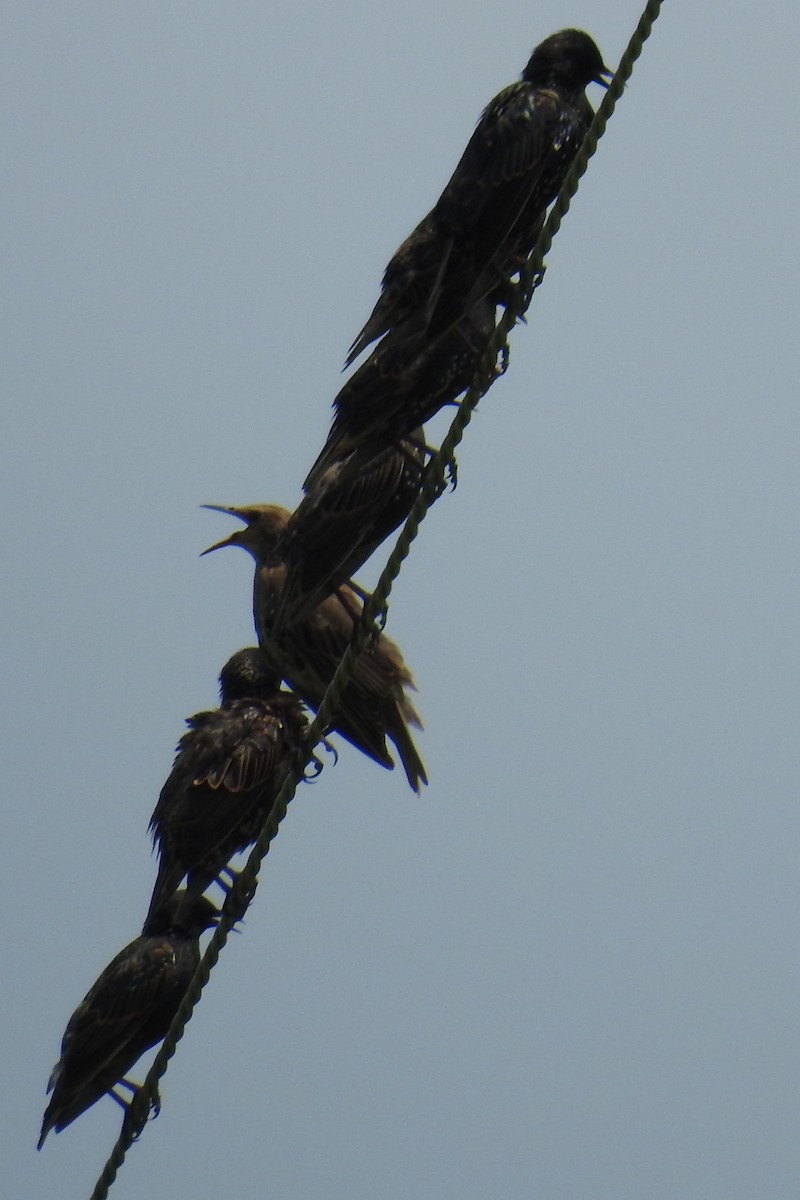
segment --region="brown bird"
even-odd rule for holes
[[[406,329],[410,337],[445,330],[518,268],[532,249],[542,225],[545,211],[557,194],[594,114],[584,92],[590,81],[606,86],[610,74],[593,39],[583,31],[568,28],[548,37],[534,49],[519,82],[512,83],[490,101],[436,205],[401,246],[386,268],[381,297],[350,350],[348,365],[374,340],[390,330]]]
[[[302,618],[337,587],[350,579],[386,538],[406,519],[421,489],[424,478],[426,451],[421,427],[409,437],[387,445],[383,439],[374,438],[331,458],[287,523],[275,547],[276,556],[285,564],[288,573],[272,623],[272,639],[280,640],[285,626]]]
[[[337,667],[352,639],[363,608],[361,597],[350,587],[342,584],[307,615],[284,630],[279,640],[273,640],[273,620],[287,576],[287,568],[275,550],[292,514],[282,507],[261,504],[241,508],[213,505],[204,506],[231,515],[245,522],[245,527],[203,553],[231,545],[244,547],[255,559],[254,619],[260,645],[270,665],[312,709],[317,710]],[[343,694],[339,708],[331,720],[331,727],[370,757],[390,770],[395,764],[386,746],[387,736],[397,748],[411,788],[416,792],[428,781],[423,764],[411,738],[409,726],[421,727],[420,719],[406,694],[415,684],[397,645],[381,633],[365,646],[357,660],[354,673]]]
[[[371,440],[396,444],[430,419],[445,405],[453,403],[472,384],[495,326],[496,305],[493,298],[482,298],[453,328],[439,337],[417,345],[401,334],[389,333],[368,358],[344,384],[334,401],[334,417],[326,444],[310,471],[304,485],[306,491],[311,491],[319,484],[331,465],[356,448]]]
[[[283,783],[303,745],[307,723],[301,702],[294,694],[279,690],[280,678],[257,646],[238,651],[224,666],[220,675],[221,707],[197,714],[187,720],[189,728],[180,740],[174,766],[162,790],[150,823],[150,831],[161,856],[148,917],[159,910],[187,875],[186,904],[216,881],[233,856],[254,843]]]
[[[60,1058],[51,1075],[47,1090],[53,1094],[45,1113],[37,1149],[41,1148],[50,1129],[60,1132],[106,1093],[127,1109],[127,1101],[114,1090],[121,1085],[134,1094],[138,1089],[124,1077],[142,1054],[164,1038],[200,961],[199,936],[218,921],[219,912],[207,898],[199,896],[186,906],[182,892],[175,895],[144,925],[142,935],[125,947],[104,970],[69,1020],[63,1039]]]

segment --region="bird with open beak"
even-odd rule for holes
[[[353,636],[364,606],[361,598],[351,587],[342,584],[307,614],[283,630],[279,638],[273,637],[273,622],[288,571],[279,554],[279,542],[292,514],[279,506],[259,504],[243,507],[212,505],[203,506],[239,518],[245,526],[202,553],[237,545],[250,552],[255,562],[253,605],[255,631],[267,662],[308,705],[316,711]],[[406,693],[416,687],[398,646],[382,633],[371,639],[363,648],[329,726],[382,766],[392,770],[394,761],[386,746],[387,738],[395,745],[412,789],[416,792],[429,781],[408,727],[421,728],[421,722]]]

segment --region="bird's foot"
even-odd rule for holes
[[[306,782],[314,782],[318,777],[323,769],[324,764],[321,758],[313,752],[305,767],[303,777]],[[322,737],[319,743],[325,750],[333,756],[334,766],[338,761],[338,752],[327,737]]]
[[[130,1099],[119,1096],[113,1088],[108,1093],[126,1110],[122,1127],[132,1131],[131,1140],[135,1142],[139,1139],[148,1120],[159,1115],[161,1108],[160,1094],[156,1085],[151,1094],[146,1097],[143,1086],[134,1084],[123,1078],[115,1087],[124,1086],[132,1092]]]

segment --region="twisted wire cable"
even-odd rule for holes
[[[505,308],[469,387],[439,448],[428,465],[425,482],[391,552],[373,593],[368,597],[354,635],[324,695],[308,733],[307,749],[299,756],[279,792],[250,855],[224,902],[221,917],[167,1034],[140,1089],[132,1099],[117,1140],[89,1199],[105,1200],[131,1145],[142,1133],[161,1079],[234,925],[242,917],[257,888],[259,869],[318,744],[328,729],[367,640],[385,623],[390,592],[428,511],[444,491],[446,479],[454,464],[454,455],[479,401],[505,369],[508,357],[508,335],[527,310],[543,277],[543,262],[588,165],[662,7],[663,0],[649,0],[552,207],[532,253],[522,270],[511,301]]]

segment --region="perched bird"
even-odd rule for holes
[[[333,464],[352,451],[370,441],[386,444],[398,444],[435,415],[444,406],[454,402],[472,383],[495,326],[496,303],[486,296],[478,301],[471,311],[439,338],[423,342],[409,358],[409,343],[403,335],[388,334],[368,358],[344,384],[334,401],[334,417],[326,443],[303,484],[307,492],[313,491]]]
[[[423,484],[425,468],[424,432],[420,427],[409,437],[387,445],[381,438],[363,442],[356,448],[334,456],[290,518],[276,545],[275,553],[286,566],[286,581],[273,617],[272,637],[279,641],[286,626],[302,618],[356,572],[386,538],[406,519]]]
[[[353,588],[342,585],[303,618],[288,626],[278,639],[273,639],[273,621],[288,572],[275,550],[291,516],[287,509],[263,504],[241,508],[212,505],[205,506],[238,517],[246,526],[203,553],[230,545],[245,548],[255,559],[254,619],[260,645],[270,665],[311,708],[317,709],[344,653],[351,642],[364,604]],[[398,646],[381,633],[364,647],[330,725],[360,750],[390,770],[395,764],[386,746],[387,736],[397,748],[411,788],[417,793],[428,778],[409,731],[409,726],[421,727],[421,722],[405,692],[415,686]]]
[[[50,1129],[60,1132],[106,1093],[127,1109],[127,1101],[114,1090],[121,1085],[133,1093],[138,1089],[123,1077],[141,1056],[165,1036],[200,960],[198,937],[217,922],[220,913],[208,899],[199,895],[187,906],[181,893],[171,897],[146,923],[141,935],[124,948],[107,966],[69,1020],[62,1043],[61,1056],[52,1073],[47,1089],[53,1093],[45,1113],[37,1149],[41,1148]]]
[[[160,860],[148,918],[159,909],[187,875],[186,904],[217,880],[233,855],[253,844],[302,745],[307,725],[302,704],[292,693],[279,690],[280,678],[257,647],[240,650],[224,665],[220,675],[221,707],[189,717],[188,730],[181,738],[172,770],[162,790],[149,825]]]
[[[584,92],[590,81],[606,86],[610,74],[593,39],[583,31],[568,28],[548,37],[534,49],[519,82],[509,85],[490,101],[436,205],[400,247],[386,268],[380,297],[368,321],[353,342],[347,360],[347,366],[374,340],[390,330],[407,328],[410,336],[446,329],[476,302],[519,268],[534,246],[548,205],[553,201],[594,115]]]

